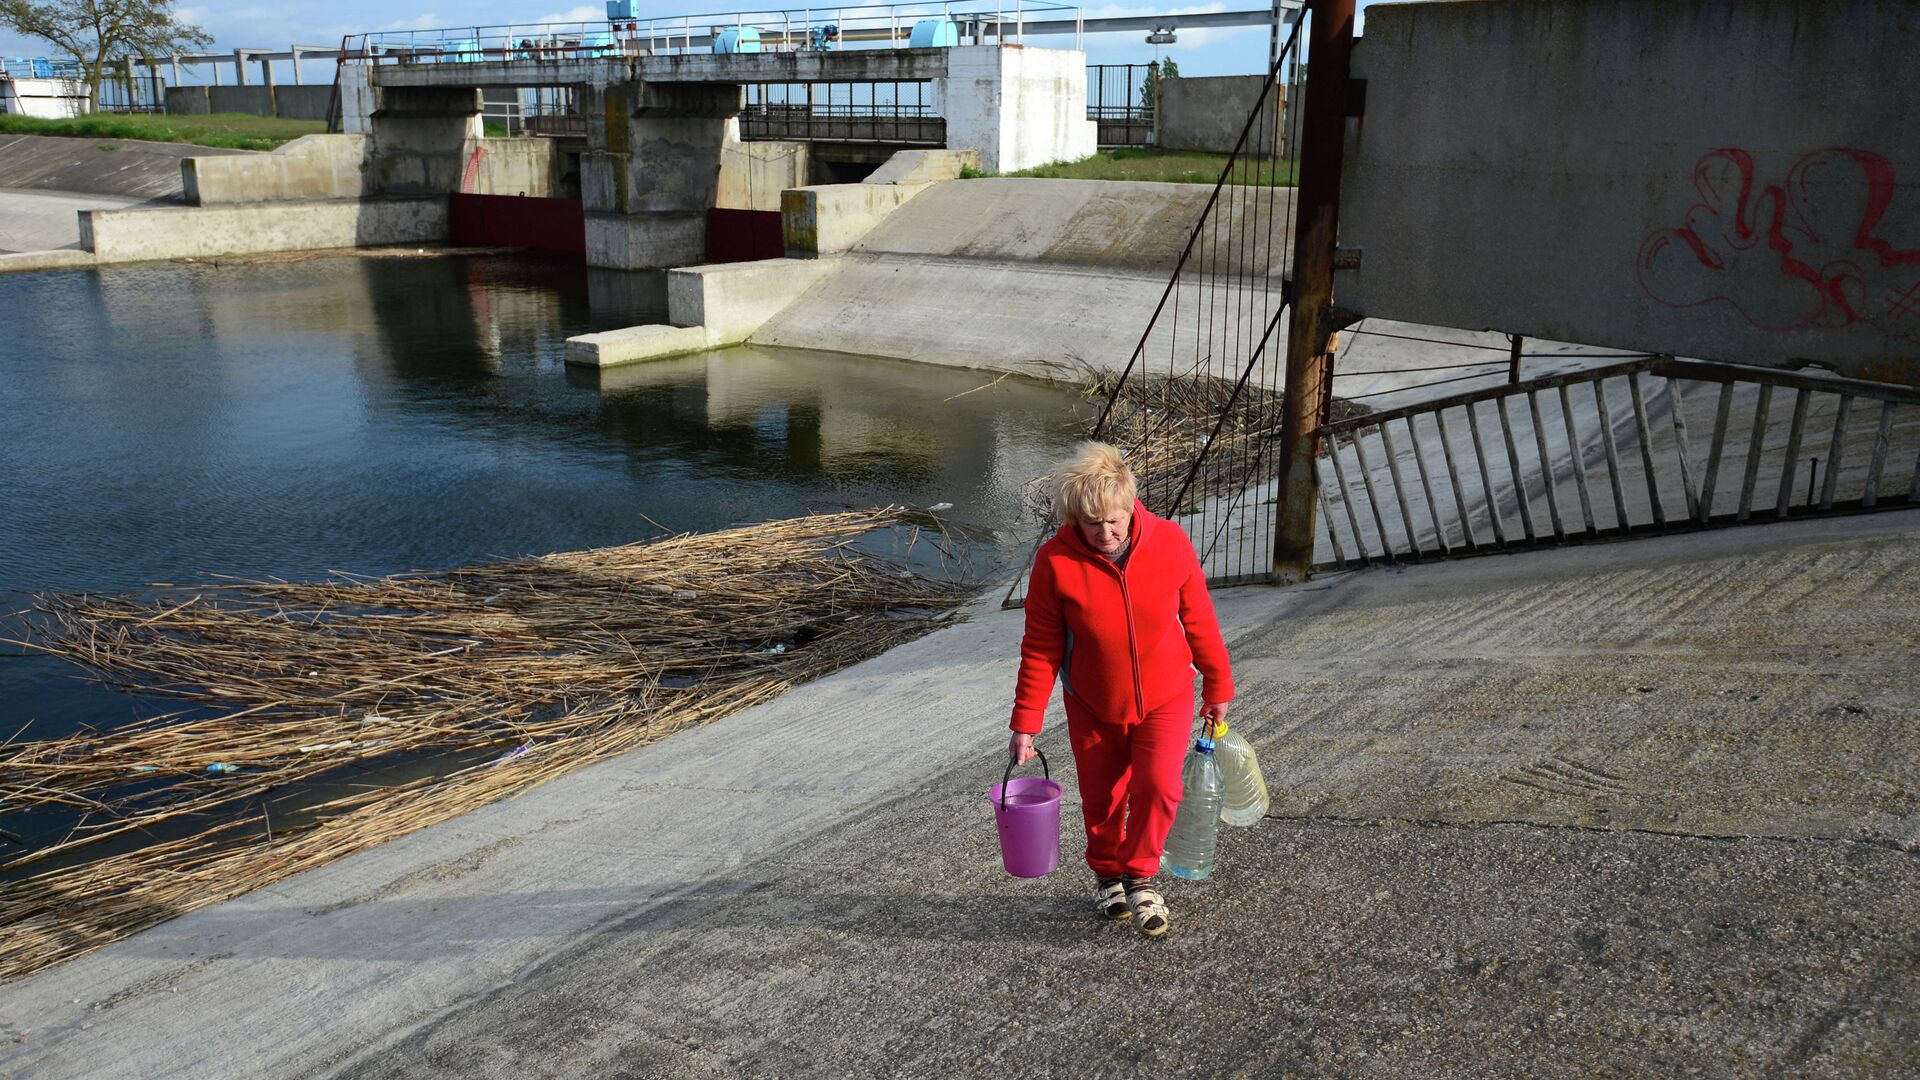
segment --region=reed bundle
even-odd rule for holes
[[[439,572],[303,583],[218,580],[190,587],[164,584],[141,596],[41,595],[22,645],[73,661],[109,685],[183,701],[184,709],[128,726],[0,747],[0,806],[72,814],[67,836],[0,863],[0,979],[13,979],[178,915],[527,789],[563,772],[729,714],[929,631],[966,597],[968,585],[911,572],[856,547],[859,535],[906,524],[906,512],[894,509],[803,517],[737,529]],[[369,783],[367,774],[426,758],[444,766],[412,780]],[[291,789],[308,793],[308,804],[276,820],[268,800]],[[79,849],[120,837],[95,859]]]
[[[1277,447],[1270,444],[1281,423],[1284,391],[1248,383],[1236,393],[1237,381],[1204,375],[1130,375],[1122,382],[1119,372],[1096,372],[1082,386],[1082,395],[1103,406],[1113,398],[1101,436],[1125,452],[1143,501],[1158,514],[1184,514],[1209,497],[1228,494],[1260,480],[1277,465]],[[1026,502],[1039,518],[1050,522],[1051,476],[1041,476],[1028,483]],[[1330,419],[1340,419],[1368,411],[1364,406],[1337,397],[1332,401]],[[1206,460],[1194,475],[1181,508],[1170,506],[1204,451]]]

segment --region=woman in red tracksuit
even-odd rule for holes
[[[1194,717],[1194,671],[1203,675],[1203,717],[1223,721],[1234,693],[1227,655],[1194,546],[1177,524],[1150,514],[1136,498],[1135,480],[1119,449],[1103,443],[1087,443],[1061,473],[1054,494],[1054,515],[1062,527],[1039,549],[1031,572],[1009,750],[1017,762],[1029,759],[1057,675],[1061,678],[1087,833],[1086,860],[1097,877],[1096,906],[1110,920],[1138,916],[1140,932],[1157,938],[1169,925],[1165,902],[1152,884],[1182,791],[1181,770]]]

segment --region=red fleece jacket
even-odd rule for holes
[[[1129,726],[1191,687],[1195,668],[1203,675],[1203,700],[1210,704],[1231,701],[1234,695],[1229,660],[1195,549],[1178,524],[1155,516],[1136,500],[1130,530],[1130,553],[1122,569],[1089,546],[1076,526],[1064,526],[1037,551],[1025,606],[1026,620],[1010,728],[1017,732],[1038,733],[1056,676],[1064,673],[1065,690],[1106,722]]]

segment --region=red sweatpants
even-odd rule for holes
[[[1182,794],[1182,769],[1195,715],[1192,690],[1151,711],[1141,723],[1128,727],[1106,723],[1070,694],[1065,697],[1070,741],[1075,759],[1087,835],[1086,861],[1097,876],[1152,877],[1159,868],[1163,848]]]

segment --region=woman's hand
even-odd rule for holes
[[[1225,723],[1230,703],[1226,702],[1206,704],[1201,711],[1201,717],[1206,726],[1205,730],[1211,733],[1214,728]]]
[[[1009,746],[1009,754],[1014,760],[1016,764],[1023,763],[1036,755],[1032,734],[1016,732],[1011,735]]]

